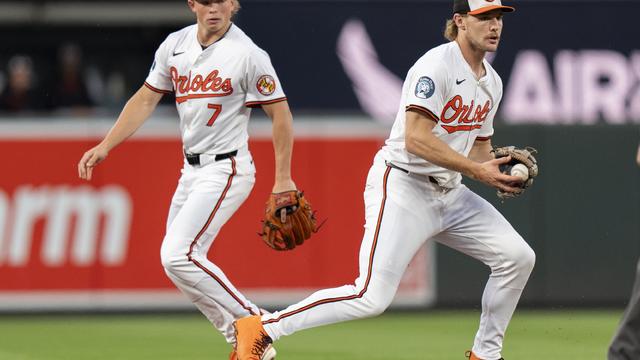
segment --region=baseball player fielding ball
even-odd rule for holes
[[[500,166],[511,162],[516,152],[501,157],[492,147],[493,121],[503,94],[502,82],[499,75],[484,58],[486,53],[497,51],[503,28],[503,14],[515,10],[496,0],[454,0],[452,17],[447,24],[445,37],[451,41],[427,51],[409,71],[403,86],[401,102],[390,136],[375,158],[367,178],[365,190],[365,229],[359,256],[359,275],[353,284],[319,291],[286,309],[269,314],[247,317],[236,321],[238,360],[270,360],[268,353],[273,341],[301,330],[348,320],[378,315],[383,312],[392,301],[406,267],[426,239],[432,239],[472,257],[492,269],[483,294],[480,325],[472,347],[466,354],[470,360],[497,360],[502,358],[501,352],[505,332],[535,262],[535,253],[496,208],[462,184],[462,175],[477,180],[505,194],[516,194],[522,191],[524,169],[516,165],[513,175],[500,172]]]

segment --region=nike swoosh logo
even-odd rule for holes
[[[180,55],[186,52],[184,51],[180,52],[174,52],[173,55],[174,56]]]
[[[465,79],[461,80],[457,80],[456,78],[456,85],[460,85],[461,84],[465,81],[467,80]]]

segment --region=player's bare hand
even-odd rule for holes
[[[272,193],[279,193],[294,190],[298,189],[297,188],[294,182],[290,179],[289,180],[277,181],[275,183],[272,190]]]
[[[507,175],[500,172],[499,165],[507,163],[511,160],[511,156],[505,157],[491,160],[480,164],[478,171],[475,172],[473,177],[477,180],[482,182],[490,186],[504,191],[510,193],[518,193],[522,191],[521,187],[522,181],[519,177]]]
[[[105,159],[108,155],[108,151],[99,145],[84,153],[84,154],[78,164],[78,172],[79,178],[86,180],[91,180],[92,176],[92,171],[94,167]]]

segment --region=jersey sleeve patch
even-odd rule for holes
[[[424,76],[418,79],[415,90],[415,96],[418,98],[427,99],[431,97],[435,92],[435,83],[430,77]]]
[[[262,75],[258,80],[256,85],[257,89],[262,95],[267,96],[271,95],[275,92],[276,88],[276,83],[273,77],[269,75]]]

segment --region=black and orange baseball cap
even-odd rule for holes
[[[454,0],[453,12],[461,14],[478,15],[493,10],[500,9],[504,12],[511,12],[515,11],[515,7],[505,6],[501,5],[501,0]]]

